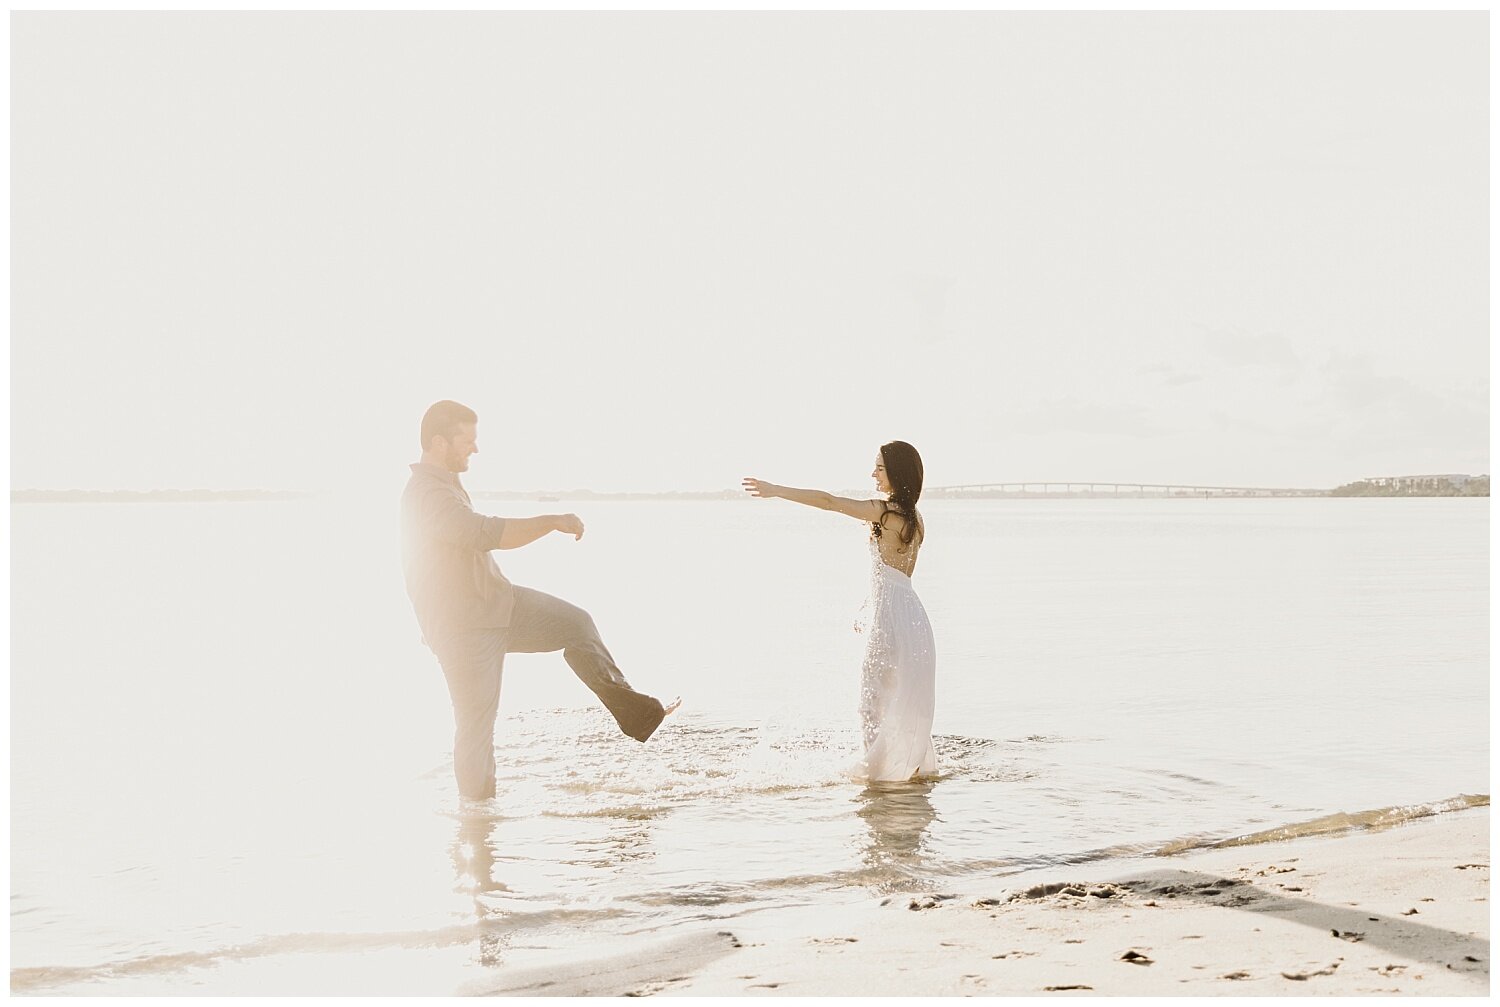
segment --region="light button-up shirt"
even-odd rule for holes
[[[490,552],[499,546],[505,520],[476,513],[456,474],[432,464],[419,462],[410,466],[412,473],[401,498],[401,549],[405,584],[425,642],[430,646],[446,634],[479,629],[498,629],[510,626],[514,588],[501,572]]]

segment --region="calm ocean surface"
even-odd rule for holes
[[[492,969],[571,953],[599,954],[617,936],[665,933],[770,907],[938,889],[1049,864],[1146,855],[1174,841],[1239,835],[1326,815],[1488,793],[1488,499],[937,501],[924,505],[930,536],[914,578],[938,643],[937,742],[941,780],[866,790],[837,774],[854,749],[859,640],[850,627],[869,578],[863,528],[850,520],[774,501],[478,503],[493,514],[575,509],[589,526],[582,543],[558,536],[498,557],[511,579],[587,607],[634,686],[686,704],[646,747],[621,737],[557,654],[509,657],[497,738],[500,796],[462,806],[450,776],[451,717],[441,672],[420,641],[400,582],[393,490],[389,498],[234,504],[31,504],[12,507],[12,990],[17,993],[450,993]]]

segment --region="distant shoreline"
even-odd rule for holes
[[[1134,490],[1108,491],[932,491],[923,498],[927,501],[954,500],[1088,500],[1382,498],[1489,498],[1487,481],[1483,492],[1456,493],[1374,489],[1361,486],[1359,492],[1340,492],[1345,489],[1280,491],[1225,491],[1207,492],[1180,490],[1139,492]],[[143,491],[22,489],[11,491],[11,504],[44,503],[198,503],[279,502],[312,499],[318,495],[310,491],[272,490],[186,490],[176,489]],[[473,499],[541,503],[586,502],[682,502],[750,500],[741,489],[714,491],[620,492],[583,490],[551,491],[479,490],[471,493]],[[843,490],[839,493],[861,498],[870,495],[866,490]]]
[[[26,489],[11,491],[11,503],[112,503],[223,502],[280,501],[310,498],[314,494],[304,491],[255,490],[190,490],[172,489],[141,491],[111,490],[65,490]]]
[[[616,492],[579,489],[564,491],[522,491],[490,490],[475,491],[470,494],[476,499],[525,500],[540,502],[559,502],[573,500],[600,500],[621,501],[638,500],[671,501],[729,500],[746,498],[744,491],[739,489],[729,489],[717,491],[672,491]]]

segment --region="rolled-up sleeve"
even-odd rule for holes
[[[478,514],[455,495],[441,490],[425,493],[422,506],[422,523],[428,527],[435,538],[449,544],[477,551],[490,551],[498,548],[505,524],[502,518]]]

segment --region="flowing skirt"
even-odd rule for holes
[[[850,769],[851,776],[867,781],[906,781],[918,776],[936,776],[937,766],[931,735],[935,697],[935,645],[929,620],[909,577],[882,562],[877,562],[869,606],[871,610],[862,670],[860,709],[864,754]]]

